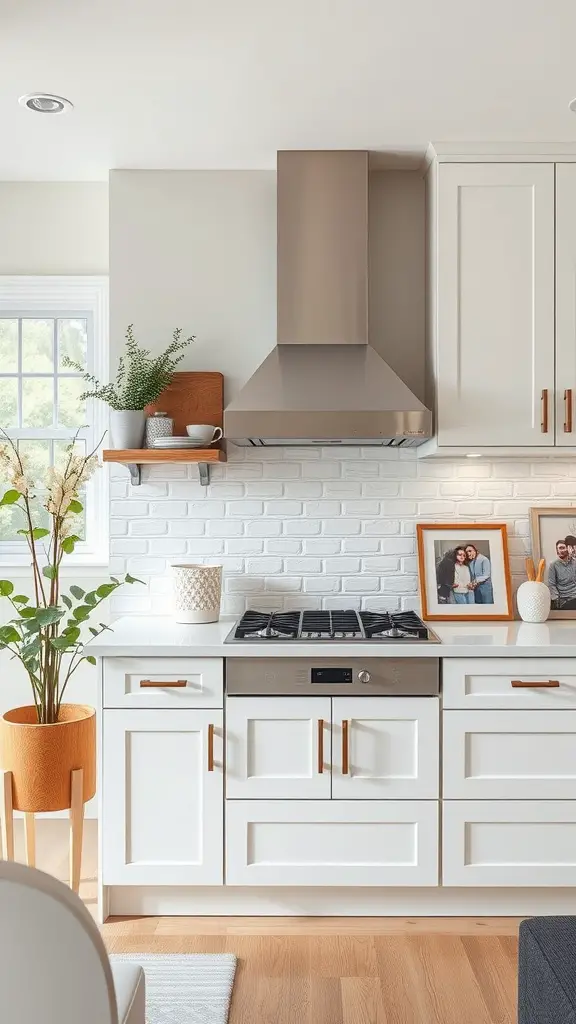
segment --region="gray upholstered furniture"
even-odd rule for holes
[[[518,1024],[576,1024],[576,916],[532,918],[520,924],[519,946]]]

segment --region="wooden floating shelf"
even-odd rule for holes
[[[198,464],[199,470],[200,482],[206,486],[209,482],[209,466],[213,464],[227,462],[226,452],[216,448],[209,449],[132,449],[104,450],[102,454],[103,462],[113,462],[127,465],[129,469],[132,483],[136,486],[140,485],[141,465],[169,463],[185,463]]]
[[[145,409],[148,416],[161,409],[174,419],[174,435],[185,436],[187,424],[208,424],[221,428],[223,424],[223,375],[218,372],[183,372],[175,373],[172,382],[155,403]],[[104,450],[103,461],[120,463],[128,466],[132,484],[136,486],[141,483],[141,465],[169,463],[185,463],[198,464],[200,481],[204,486],[209,483],[210,465],[227,461],[226,452],[218,444],[206,449],[146,449]]]

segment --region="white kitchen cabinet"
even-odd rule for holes
[[[550,799],[576,799],[576,711],[474,711],[445,711],[443,718],[443,794],[445,799]]]
[[[554,163],[439,163],[431,179],[431,258],[433,263],[431,344],[436,382],[437,443],[440,448],[454,446],[466,449],[489,447],[555,446],[555,328],[555,250]],[[572,360],[576,359],[572,332]]]
[[[103,806],[102,880],[105,885],[220,885],[223,881],[223,710],[173,710],[105,710],[102,722]]]
[[[529,887],[572,886],[576,885],[576,801],[549,800],[545,801],[522,800],[458,801],[447,800],[443,805],[442,881],[444,886],[510,886]]]
[[[242,886],[433,886],[438,885],[438,803],[434,801],[228,801],[226,809],[226,884]]]
[[[167,658],[146,656],[142,658],[110,658],[104,660],[103,681],[103,707],[108,708],[206,708],[223,706],[223,659],[213,658]]]
[[[333,698],[333,763],[332,798],[339,799],[433,799],[439,795],[439,701],[434,698],[386,697],[362,698]]]
[[[447,709],[559,710],[564,709],[576,709],[576,658],[466,658],[444,659],[442,677],[443,707]]]
[[[576,443],[576,218],[576,163],[556,164],[556,357],[556,444],[561,447],[572,446]]]
[[[231,697],[226,701],[226,796],[230,799],[243,798],[330,799],[331,731],[331,701],[329,697]]]

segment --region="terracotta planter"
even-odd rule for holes
[[[96,788],[96,727],[95,710],[89,706],[64,704],[60,708],[60,719],[58,723],[47,725],[38,725],[35,706],[26,706],[13,709],[4,714],[0,720],[0,768],[13,772],[13,809],[28,812],[53,811],[71,808],[71,771],[83,768],[83,801],[87,801],[94,796]]]

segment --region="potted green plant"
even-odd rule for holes
[[[83,624],[98,611],[99,605],[125,583],[140,583],[127,573],[122,580],[114,577],[89,593],[72,584],[66,594],[61,587],[61,568],[65,556],[71,554],[80,538],[76,525],[83,509],[78,493],[99,464],[95,453],[79,455],[72,440],[61,465],[48,468],[41,503],[25,455],[19,452],[14,442],[5,435],[6,443],[0,446],[0,468],[11,484],[0,499],[0,506],[17,506],[22,513],[23,526],[18,532],[25,537],[31,557],[33,599],[19,592],[11,580],[0,579],[0,596],[11,605],[12,618],[0,628],[0,647],[21,663],[31,684],[33,703],[4,713],[0,721],[0,767],[12,773],[13,807],[26,812],[59,810],[70,807],[70,771],[83,769],[83,802],[94,796],[96,782],[95,759],[95,709],[62,702],[71,678],[84,661],[95,665],[95,658],[84,652]],[[88,627],[94,637],[110,627],[101,622]],[[50,527],[37,525],[42,506]]]
[[[120,356],[115,380],[104,385],[89,373],[85,372],[81,365],[68,358],[64,360],[66,365],[82,373],[83,379],[92,386],[80,399],[97,398],[110,406],[110,433],[112,449],[133,449],[142,447],[145,427],[145,407],[155,402],[172,381],[176,366],[181,360],[188,345],[195,340],[194,335],[182,340],[182,328],[173,331],[173,340],[164,352],[153,358],[150,351],[140,347],[137,343],[133,333],[133,325],[129,325],[126,332],[126,345],[125,354]]]

